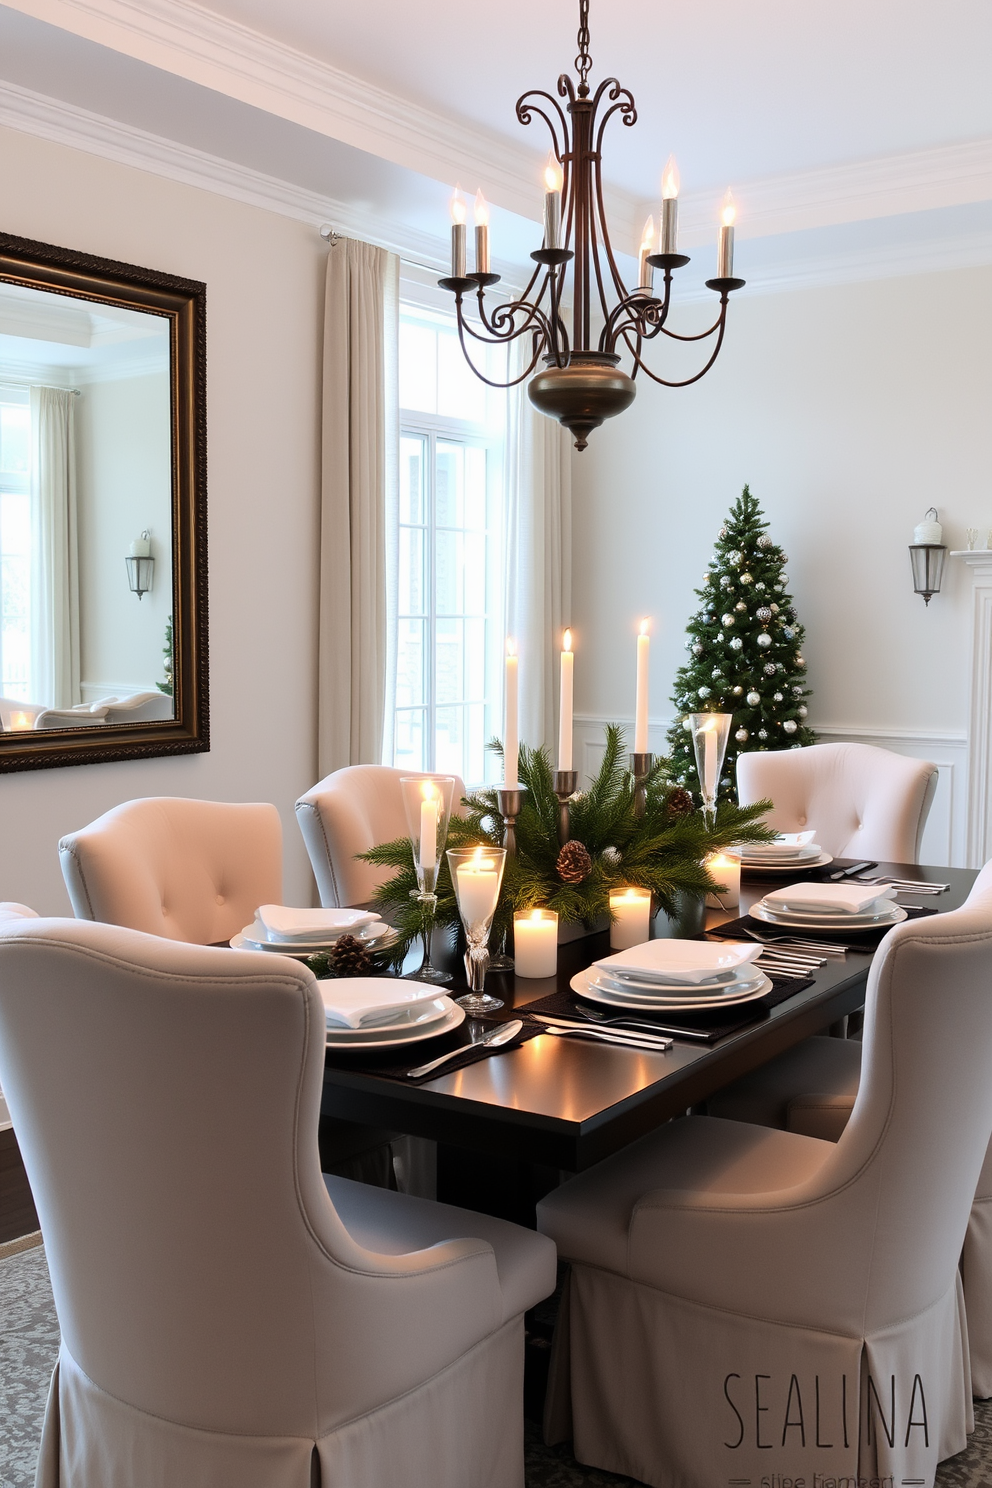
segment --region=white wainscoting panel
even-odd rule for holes
[[[921,857],[923,863],[935,866],[980,866],[984,856],[972,857],[968,828],[968,741],[966,732],[900,729],[889,730],[851,725],[811,723],[820,742],[860,742],[884,748],[909,757],[932,761],[939,769],[937,789],[924,834]],[[574,724],[575,756],[581,790],[598,768],[603,756],[605,724],[610,721],[623,725],[632,738],[633,718],[608,719],[597,715],[576,715]],[[664,753],[671,719],[654,719],[649,723],[649,746],[655,753]]]

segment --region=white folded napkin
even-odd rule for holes
[[[598,960],[594,964],[608,972],[621,972],[629,975],[662,976],[669,980],[696,985],[712,981],[714,977],[747,964],[759,956],[764,948],[759,944],[716,943],[673,939],[660,939],[646,942]]]
[[[742,848],[743,856],[761,856],[773,858],[785,858],[795,856],[814,845],[815,829],[797,833],[780,833],[773,843],[755,843],[745,844]]]
[[[354,1029],[371,1026],[379,1026],[392,1020],[401,1021],[412,1011],[432,1002],[439,997],[438,990],[425,984],[405,983],[397,978],[354,977],[322,979],[317,983],[323,998],[328,1027],[345,1027]]]
[[[892,900],[895,896],[895,890],[874,885],[818,883],[801,883],[782,887],[764,896],[763,903],[773,910],[796,910],[815,913],[861,914],[878,900]]]
[[[256,917],[271,939],[290,941],[297,938],[309,938],[322,933],[333,935],[358,930],[380,919],[379,914],[352,909],[324,908],[295,908],[266,903],[257,909]]]

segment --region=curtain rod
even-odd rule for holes
[[[30,390],[32,386],[41,386],[48,387],[54,390],[66,392],[76,396],[81,396],[82,390],[77,388],[66,388],[44,382],[22,382],[11,378],[0,376],[0,387],[22,388]]]

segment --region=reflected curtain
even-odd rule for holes
[[[397,376],[399,259],[376,246],[340,237],[332,244],[327,261],[323,351],[318,726],[319,776],[350,764],[379,763],[382,757],[387,668],[391,663],[387,605],[388,514],[394,502],[398,456],[398,393]]]
[[[30,390],[31,427],[33,444],[32,479],[31,670],[31,700],[56,708],[69,708],[80,702],[80,646],[77,504],[73,392],[38,385]]]
[[[557,742],[558,659],[562,629],[570,623],[572,547],[571,526],[571,437],[558,423],[537,411],[527,397],[527,379],[512,389],[509,396],[507,446],[506,566],[506,634],[515,638],[521,659],[519,671],[519,723],[521,740],[534,747],[545,743],[555,759]],[[521,338],[516,356],[512,376],[519,376],[527,362],[522,358],[531,347],[528,338]]]

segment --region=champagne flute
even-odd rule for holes
[[[457,904],[468,942],[465,964],[470,992],[456,1001],[471,1015],[476,1016],[495,1010],[503,1005],[502,999],[495,998],[484,992],[485,975],[489,962],[488,943],[493,917],[497,906],[506,858],[506,849],[487,846],[447,850],[447,857]]]
[[[713,712],[690,714],[690,722],[697,770],[703,802],[703,816],[707,827],[712,830],[716,817],[716,800],[721,772],[726,751],[733,715]]]
[[[440,855],[444,847],[452,808],[455,782],[454,777],[432,774],[423,774],[402,778],[400,782],[411,843],[418,888],[411,892],[421,906],[422,920],[423,960],[412,978],[442,985],[453,980],[451,973],[434,967],[431,960],[431,943],[437,907],[436,885]]]

